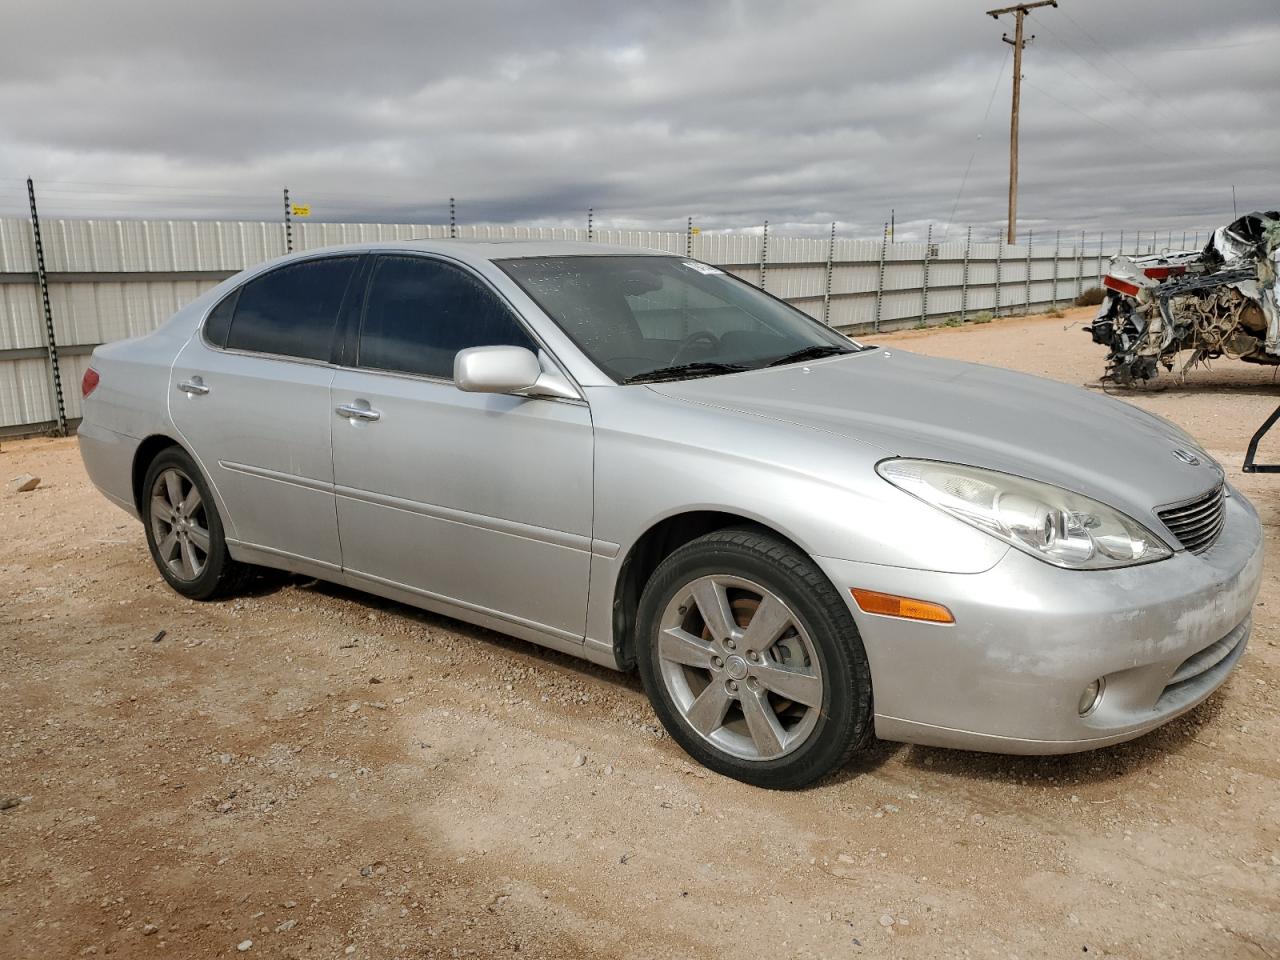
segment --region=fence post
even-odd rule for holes
[[[36,276],[41,295],[46,329],[46,350],[50,369],[58,436],[67,436],[67,423],[65,403],[62,386],[57,346],[47,279],[47,274],[33,181],[28,177],[27,185],[32,225],[36,267]]]
[[[686,237],[686,258],[692,258],[693,217],[689,216],[687,220]]]
[[[587,238],[588,242],[593,242],[593,208],[589,207],[587,213]]]
[[[293,250],[292,221],[292,206],[290,200],[289,191],[286,185],[283,189],[284,217],[286,248],[286,252],[290,254]]]
[[[879,332],[882,314],[882,303],[887,245],[889,236],[889,225],[886,223],[882,232],[882,241],[879,255],[878,272],[873,330]]]
[[[926,247],[923,260],[922,294],[921,317],[920,322],[922,326],[927,325],[929,278],[932,242],[932,225],[928,224],[926,239]]]
[[[1099,236],[1097,257],[1096,266],[1096,285],[1100,287],[1102,283],[1102,261],[1104,253],[1104,242],[1105,232],[1100,231]]]
[[[1052,308],[1056,310],[1058,302],[1058,286],[1060,271],[1060,237],[1061,233],[1060,229],[1055,232],[1055,242],[1053,266],[1052,279]]]
[[[768,230],[769,224],[766,219],[763,224],[762,247],[759,276],[760,280],[759,286],[763,291],[766,287],[767,271],[768,242],[769,232]]]
[[[1025,282],[1024,313],[1029,314],[1031,311],[1031,280],[1032,262],[1033,240],[1034,236],[1033,231],[1029,229],[1027,233],[1027,249],[1025,269]]]
[[[823,324],[831,325],[829,320],[832,283],[834,248],[836,233],[836,223],[832,221],[826,266],[826,273],[823,308]]]
[[[994,308],[993,312],[995,316],[999,316],[1001,308],[1002,266],[1005,240],[1003,235],[997,235],[997,251],[995,273]]]
[[[967,318],[969,280],[972,233],[972,225],[967,228],[962,270],[961,311],[961,323],[965,322]]]
[[[1085,239],[1085,231],[1081,230],[1079,244],[1077,251],[1076,265],[1077,287],[1077,297],[1081,296],[1084,290],[1083,271],[1083,263]]]
[[[457,239],[456,211],[455,197],[449,197],[449,219],[450,239]]]

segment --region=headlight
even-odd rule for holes
[[[990,470],[939,462],[898,459],[882,461],[876,469],[885,480],[947,513],[1055,566],[1076,569],[1102,569],[1156,561],[1172,556],[1169,547],[1139,523],[1116,510],[1084,496],[1054,486]]]

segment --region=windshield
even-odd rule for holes
[[[602,371],[619,383],[713,375],[757,368],[793,359],[797,362],[861,349],[858,345],[798,310],[716,267],[676,257],[586,255],[502,260],[497,262]]]

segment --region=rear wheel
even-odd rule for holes
[[[190,599],[207,600],[227,595],[243,587],[251,571],[250,567],[233,560],[227,550],[222,524],[206,481],[190,456],[177,446],[162,451],[149,466],[143,484],[143,517],[149,549],[156,566],[173,589]]]
[[[760,531],[730,528],[709,534],[676,550],[656,569],[642,596],[639,615],[639,664],[647,693],[666,730],[688,753],[713,770],[755,785],[783,789],[803,786],[842,766],[867,739],[871,729],[871,689],[868,663],[853,619],[839,594],[812,561],[792,545]]]

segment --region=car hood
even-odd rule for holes
[[[1165,420],[1107,396],[999,368],[877,348],[856,354],[739,374],[657,384],[651,388],[669,397],[793,424],[873,446],[888,455],[963,463],[1052,483],[1112,505],[1142,520],[1156,507],[1201,495],[1222,480],[1222,470],[1187,434]],[[1179,449],[1199,460],[1191,465],[1174,454]]]

